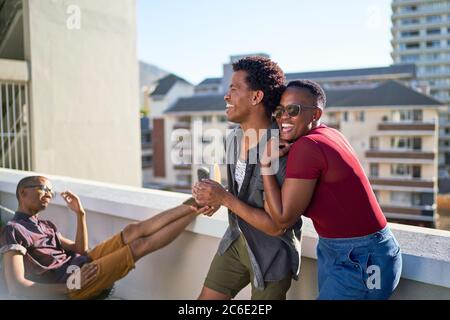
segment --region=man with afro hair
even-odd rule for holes
[[[212,262],[201,292],[198,299],[219,300],[232,299],[245,287],[250,283],[252,288],[252,299],[286,299],[286,293],[290,287],[292,278],[297,279],[300,265],[300,252],[301,220],[289,229],[281,230],[272,220],[265,209],[264,192],[258,153],[270,138],[272,132],[279,132],[276,124],[272,120],[272,113],[279,103],[285,80],[284,73],[276,63],[267,58],[258,56],[242,58],[233,64],[233,72],[230,85],[225,96],[227,120],[240,125],[226,138],[228,191],[219,184],[210,180],[204,180],[193,187],[193,197],[204,208],[199,210],[201,214],[212,215],[222,205],[228,208],[229,216],[229,226],[221,241],[217,252]],[[279,185],[284,181],[286,157],[282,157],[279,161],[276,175]]]

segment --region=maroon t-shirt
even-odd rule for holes
[[[304,215],[311,218],[319,236],[329,238],[345,238],[365,236],[383,229],[387,224],[386,219],[379,205],[366,175],[354,151],[344,136],[337,130],[321,125],[298,139],[292,146],[289,153],[286,172],[286,179],[317,179],[315,190],[310,203]]]
[[[71,265],[81,266],[90,260],[88,257],[64,250],[61,244],[60,235],[56,227],[52,222],[40,219],[36,216],[31,216],[17,211],[14,218],[4,227],[0,236],[0,252],[4,253],[12,250],[17,251],[24,255],[24,261],[25,277],[30,280],[42,283],[64,283],[69,276],[66,272],[67,268]]]

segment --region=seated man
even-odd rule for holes
[[[48,178],[38,176],[23,178],[17,185],[16,195],[20,205],[14,217],[3,229],[0,236],[0,253],[4,255],[3,261],[6,284],[10,294],[18,297],[33,298],[50,298],[91,299],[96,297],[104,290],[112,286],[114,282],[126,276],[140,258],[171,243],[193,220],[197,214],[194,207],[187,205],[181,205],[139,223],[128,225],[119,233],[88,251],[88,236],[85,212],[78,196],[68,191],[61,193],[68,206],[77,216],[77,225],[76,240],[72,241],[62,236],[52,222],[40,219],[38,213],[46,209],[54,195]],[[70,270],[77,270],[72,276]]]

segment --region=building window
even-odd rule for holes
[[[182,116],[178,118],[178,121],[181,122],[189,122],[190,124],[191,120],[191,117],[189,116]]]
[[[440,73],[440,67],[438,66],[429,66],[425,67],[425,73],[432,74],[436,74]]]
[[[439,60],[440,56],[440,54],[438,53],[433,53],[429,54],[426,54],[425,56],[425,60],[432,61],[434,61]]]
[[[412,50],[413,49],[418,49],[420,48],[420,44],[418,43],[403,43],[401,44],[400,45],[400,49]]]
[[[176,180],[177,178],[178,185],[183,186],[190,186],[192,184],[192,180],[191,175],[179,174],[177,175],[176,176]]]
[[[379,164],[377,163],[371,163],[370,166],[370,176],[373,177],[378,177],[379,175]]]
[[[401,36],[404,37],[415,37],[420,35],[419,31],[417,30],[413,30],[415,31],[405,31],[401,33]]]
[[[364,111],[358,111],[354,112],[354,121],[357,122],[364,122],[365,114],[364,116]]]
[[[429,23],[437,23],[441,22],[441,16],[439,15],[430,15],[432,16],[427,16],[426,18],[426,22]]]
[[[417,193],[413,193],[411,194],[412,200],[412,205],[417,206],[423,205],[422,204],[421,194]]]
[[[426,194],[423,194],[415,192],[392,191],[391,191],[390,195],[390,199],[392,203],[392,204],[414,206],[420,206],[430,202]]]
[[[395,191],[391,191],[390,195],[390,199],[393,204],[402,205],[411,205],[412,203],[412,193],[410,192]]]
[[[223,123],[227,122],[228,121],[226,116],[218,116],[217,118],[218,122]]]
[[[401,62],[406,62],[404,63],[411,62],[415,62],[419,60],[420,58],[420,56],[418,55],[405,55],[401,57]]]
[[[404,164],[391,164],[391,174],[392,176],[396,176],[405,177],[410,176],[411,172],[411,168],[410,165]]]
[[[391,146],[393,149],[408,150],[421,150],[422,142],[421,138],[417,137],[403,137],[399,136],[397,137],[392,137],[391,140]]]
[[[327,114],[326,112],[327,122],[330,123],[337,123],[338,121],[337,113],[335,112],[328,112]]]
[[[369,144],[371,150],[378,150],[379,148],[379,138],[377,137],[370,137]]]
[[[421,178],[421,166],[419,165],[396,164],[395,164],[391,164],[391,174],[393,177],[412,178],[418,179]]]
[[[429,48],[439,48],[441,45],[441,41],[439,40],[433,40],[431,41],[427,41],[426,43],[426,47]]]
[[[412,178],[421,178],[421,166],[419,165],[413,165],[412,168]]]
[[[391,113],[391,118],[393,122],[411,122],[415,121],[418,122],[423,121],[423,114],[422,110],[418,109],[414,109],[416,110],[396,110]]]
[[[146,168],[147,167],[151,167],[153,163],[153,160],[152,155],[145,155],[147,156],[142,156],[142,167]]]
[[[410,6],[406,6],[401,8],[400,11],[401,12],[406,13],[418,11],[416,10],[418,9],[416,5],[412,5]]]
[[[360,122],[364,122],[365,120],[365,113],[364,111],[360,111],[359,114],[359,120]]]
[[[411,18],[409,19],[404,19],[400,22],[404,25],[408,25],[421,23],[420,22],[420,20],[416,18]]]
[[[441,33],[441,29],[437,28],[433,29],[427,29],[426,33],[428,34],[426,35],[440,35]]]
[[[212,116],[202,116],[202,121],[205,123],[211,123],[212,121]]]

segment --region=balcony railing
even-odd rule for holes
[[[385,131],[383,130],[395,131],[399,130],[400,131],[433,131],[436,129],[436,125],[433,123],[416,122],[412,123],[392,122],[388,122],[390,123],[384,122],[386,123],[382,123],[378,124],[378,130]]]
[[[30,120],[29,115],[28,80],[28,74],[27,63],[20,61],[4,60],[0,59],[0,167],[14,169],[27,170],[31,170],[30,131],[29,124]]]
[[[191,170],[192,166],[191,164],[177,164],[179,165],[175,165],[172,167],[176,170]]]
[[[411,179],[410,177],[406,177],[402,179],[400,178],[392,178],[374,177],[370,177],[370,182],[372,185],[393,186],[409,187],[424,188],[434,188],[436,182],[432,181],[419,179]]]
[[[415,206],[404,204],[406,205],[381,205],[383,212],[390,213],[409,214],[407,215],[425,216],[431,217],[434,215],[435,211],[432,206]]]
[[[375,158],[398,159],[404,159],[427,160],[435,160],[435,153],[431,152],[423,151],[414,151],[380,150],[368,150],[365,155],[368,158]]]
[[[142,259],[133,271],[120,281],[116,282],[114,295],[121,299],[195,299],[199,293],[213,257],[217,250],[218,244],[228,225],[226,210],[222,207],[213,217],[199,216],[178,239],[168,246]],[[91,247],[117,233],[129,223],[146,219],[162,211],[178,205],[190,196],[185,194],[129,187],[53,176],[49,176],[56,191],[60,192],[67,188],[72,190],[79,195],[86,209],[90,243]],[[450,299],[450,232],[396,224],[389,224],[402,248],[403,262],[402,279],[392,299]],[[304,218],[301,273],[298,281],[294,281],[288,294],[288,299],[315,299],[318,294],[316,252],[318,237],[309,219]],[[57,226],[60,232],[70,238],[75,236],[76,217],[69,212],[61,197],[56,197],[47,210],[40,215],[44,218],[52,220]],[[15,190],[17,182],[30,173],[0,169],[0,202],[10,208],[16,208]],[[247,287],[238,295],[236,299],[250,299],[251,288]]]

